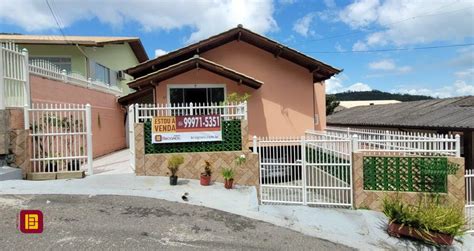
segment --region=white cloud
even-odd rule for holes
[[[393,60],[387,59],[383,59],[385,60],[381,60],[369,63],[369,68],[375,70],[392,70],[396,68],[396,66]]]
[[[340,52],[344,52],[346,51],[342,45],[338,42],[336,42],[335,47],[336,51]]]
[[[395,62],[391,59],[384,59],[380,60],[369,63],[369,69],[374,70],[389,72],[394,73],[406,73],[412,71],[412,67],[408,66],[397,66]]]
[[[344,86],[343,82],[348,78],[343,75],[340,77],[333,77],[325,81],[326,89],[326,93],[331,94],[349,91],[371,91],[372,89],[370,86],[364,83],[359,82],[348,86]]]
[[[155,58],[166,54],[169,52],[162,49],[156,49],[155,52]]]
[[[457,78],[462,79],[469,79],[474,82],[474,67],[467,69],[459,71],[458,71],[454,73]]]
[[[293,26],[293,30],[303,36],[306,37],[310,34],[311,34],[310,30],[310,26],[313,20],[316,16],[316,13],[309,13],[297,20],[296,21]]]
[[[250,29],[259,33],[265,33],[277,29],[277,24],[273,17],[274,8],[272,0],[261,0],[257,1],[249,0],[201,1],[176,0],[172,1],[159,1],[137,0],[133,1],[119,0],[103,0],[99,1],[89,0],[76,1],[56,0],[50,2],[55,12],[60,18],[63,25],[67,27],[78,21],[96,18],[103,23],[119,29],[125,22],[137,22],[144,31],[179,29],[185,27],[189,27],[194,30],[186,40],[190,42],[199,40],[241,24]],[[45,2],[34,0],[11,0],[9,1],[0,1],[0,21],[21,27],[29,32],[56,30],[57,26]]]
[[[472,8],[472,0],[430,0],[429,4],[425,1],[401,0],[388,0],[384,1],[372,0],[357,0],[339,12],[339,20],[345,23],[354,29],[372,29],[376,28],[379,31],[368,34],[365,39],[359,41],[353,46],[359,48],[381,46],[388,44],[393,44],[398,46],[429,43],[437,41],[444,41],[457,42],[461,41],[465,38],[474,36],[474,30],[472,27],[472,22],[474,15],[474,8]]]
[[[461,80],[457,80],[452,84],[438,88],[401,88],[392,90],[392,92],[399,93],[407,93],[413,95],[425,95],[434,97],[438,97],[442,98],[459,96],[474,95],[474,84],[469,84],[465,81]]]
[[[327,8],[335,8],[336,6],[335,0],[324,0],[324,3]]]

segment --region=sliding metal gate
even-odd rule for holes
[[[276,203],[348,207],[352,207],[352,176],[351,159],[352,147],[351,140],[345,138],[313,133],[299,138],[292,137],[278,138],[257,138],[255,143],[260,162],[260,196],[262,203]]]

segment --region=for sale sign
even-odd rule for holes
[[[152,143],[171,143],[194,142],[222,141],[221,120],[220,115],[195,115],[193,116],[161,116],[153,118],[152,127]]]

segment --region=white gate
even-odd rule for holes
[[[352,143],[349,139],[321,134],[311,133],[303,137],[267,138],[254,138],[254,151],[258,152],[260,163],[260,196],[262,203],[276,203],[331,206],[352,207],[352,168],[351,163]]]
[[[30,172],[39,173],[74,172],[81,171],[87,168],[89,176],[93,174],[92,161],[92,140],[91,117],[91,108],[89,104],[85,105],[73,104],[32,104],[31,108],[25,105],[25,129],[30,129],[30,153],[31,159]]]
[[[472,170],[466,170],[465,177],[466,202],[465,209],[467,228],[467,232],[472,233],[474,233],[474,170],[470,169]]]

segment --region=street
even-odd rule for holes
[[[0,241],[3,250],[62,249],[152,249],[185,250],[197,249],[244,250],[351,250],[348,247],[305,235],[291,230],[260,221],[212,209],[157,199],[127,196],[41,195],[2,195],[0,199]],[[44,232],[40,234],[21,234],[17,228],[17,215],[21,209],[37,209],[42,210],[44,217]]]

